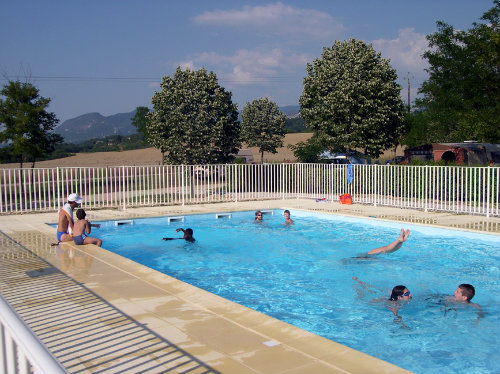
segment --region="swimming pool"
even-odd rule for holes
[[[284,225],[281,210],[265,214],[263,224],[253,223],[253,212],[239,212],[216,219],[215,214],[186,216],[182,222],[166,218],[137,219],[118,225],[107,221],[94,234],[104,240],[104,247],[128,258],[253,309],[418,373],[440,372],[453,373],[494,373],[500,370],[500,276],[500,237],[406,224],[412,231],[409,239],[398,252],[369,259],[356,258],[359,254],[394,240],[402,224],[293,211],[294,225]],[[445,308],[440,301],[444,295],[451,295],[459,283],[472,283],[477,293],[473,301],[481,305],[485,317],[479,318],[476,308]],[[394,322],[394,316],[383,302],[374,302],[379,297],[388,297],[390,289],[397,284],[405,284],[412,292],[413,300],[401,308],[402,323]],[[182,240],[162,241],[162,237],[179,237],[176,227],[193,227],[196,243],[187,243]],[[350,277],[355,276],[376,287],[375,294],[363,292]]]

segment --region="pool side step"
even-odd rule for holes
[[[114,222],[115,226],[130,224],[131,226],[134,223],[133,220],[119,220]]]
[[[231,213],[216,213],[215,216],[216,219],[223,218],[227,218],[231,219]]]
[[[172,217],[167,217],[168,221],[168,225],[169,224],[172,222],[184,222],[184,218],[186,217],[183,216],[176,216]]]
[[[274,215],[274,210],[263,210],[260,212],[264,215],[265,214],[269,214]]]

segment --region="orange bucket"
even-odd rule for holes
[[[345,194],[340,195],[340,203],[343,204],[352,205],[352,198],[350,194],[347,193]]]

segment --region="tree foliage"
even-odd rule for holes
[[[232,161],[240,144],[238,140],[240,127],[236,105],[232,103],[231,94],[218,84],[216,75],[212,72],[208,73],[205,69],[194,71],[188,69],[184,71],[178,67],[173,77],[164,76],[161,85],[162,90],[155,93],[152,99],[153,111],[147,115],[147,124],[148,142],[164,153],[166,162],[173,164],[191,164],[224,163]]]
[[[22,83],[18,81],[9,81],[3,88],[0,93],[6,99],[0,99],[0,142],[5,144],[4,152],[10,154],[12,158],[17,159],[22,167],[24,161],[31,161],[33,167],[37,159],[46,154],[52,152],[57,144],[62,142],[62,137],[51,132],[59,121],[54,114],[46,110],[50,102],[50,99],[39,96],[39,91],[36,87],[29,83]]]
[[[336,41],[331,48],[324,48],[321,58],[307,65],[307,76],[304,80],[303,93],[299,100],[301,117],[306,121],[306,125],[314,131],[328,150],[341,153],[354,148],[363,149],[366,154],[377,157],[385,150],[397,144],[402,131],[402,119],[404,106],[400,96],[400,87],[396,82],[397,76],[395,71],[390,65],[388,60],[384,59],[372,47],[359,40],[352,39],[342,42]]]
[[[299,142],[296,145],[290,144],[287,146],[292,150],[294,155],[299,162],[308,163],[318,163],[320,160],[319,155],[324,151],[324,147],[320,144],[314,135],[305,141]]]
[[[424,110],[428,121],[427,126],[432,135],[432,141],[462,141],[470,139],[485,142],[500,142],[500,0],[494,0],[494,7],[485,13],[481,19],[487,23],[476,23],[467,31],[455,30],[452,26],[440,21],[436,23],[438,31],[428,36],[429,48],[423,55],[428,61],[430,66],[427,70],[429,77],[422,85],[419,92],[424,95],[423,99],[417,100],[416,105]]]
[[[147,120],[147,114],[150,112],[148,107],[140,106],[138,107],[137,107],[134,115],[132,118],[132,125],[136,128],[138,133],[142,134],[146,139],[147,137],[147,126],[146,128]]]
[[[241,139],[250,147],[258,147],[261,155],[261,163],[263,159],[264,152],[277,153],[277,148],[282,147],[285,134],[286,117],[279,109],[277,104],[267,98],[261,98],[248,103],[244,108],[242,114]]]

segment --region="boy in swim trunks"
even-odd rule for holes
[[[76,245],[94,244],[100,247],[102,244],[102,240],[97,238],[86,236],[91,233],[91,227],[100,227],[100,225],[92,225],[89,221],[85,219],[86,215],[84,209],[78,209],[76,213],[78,220],[74,225],[73,230],[73,239]]]

